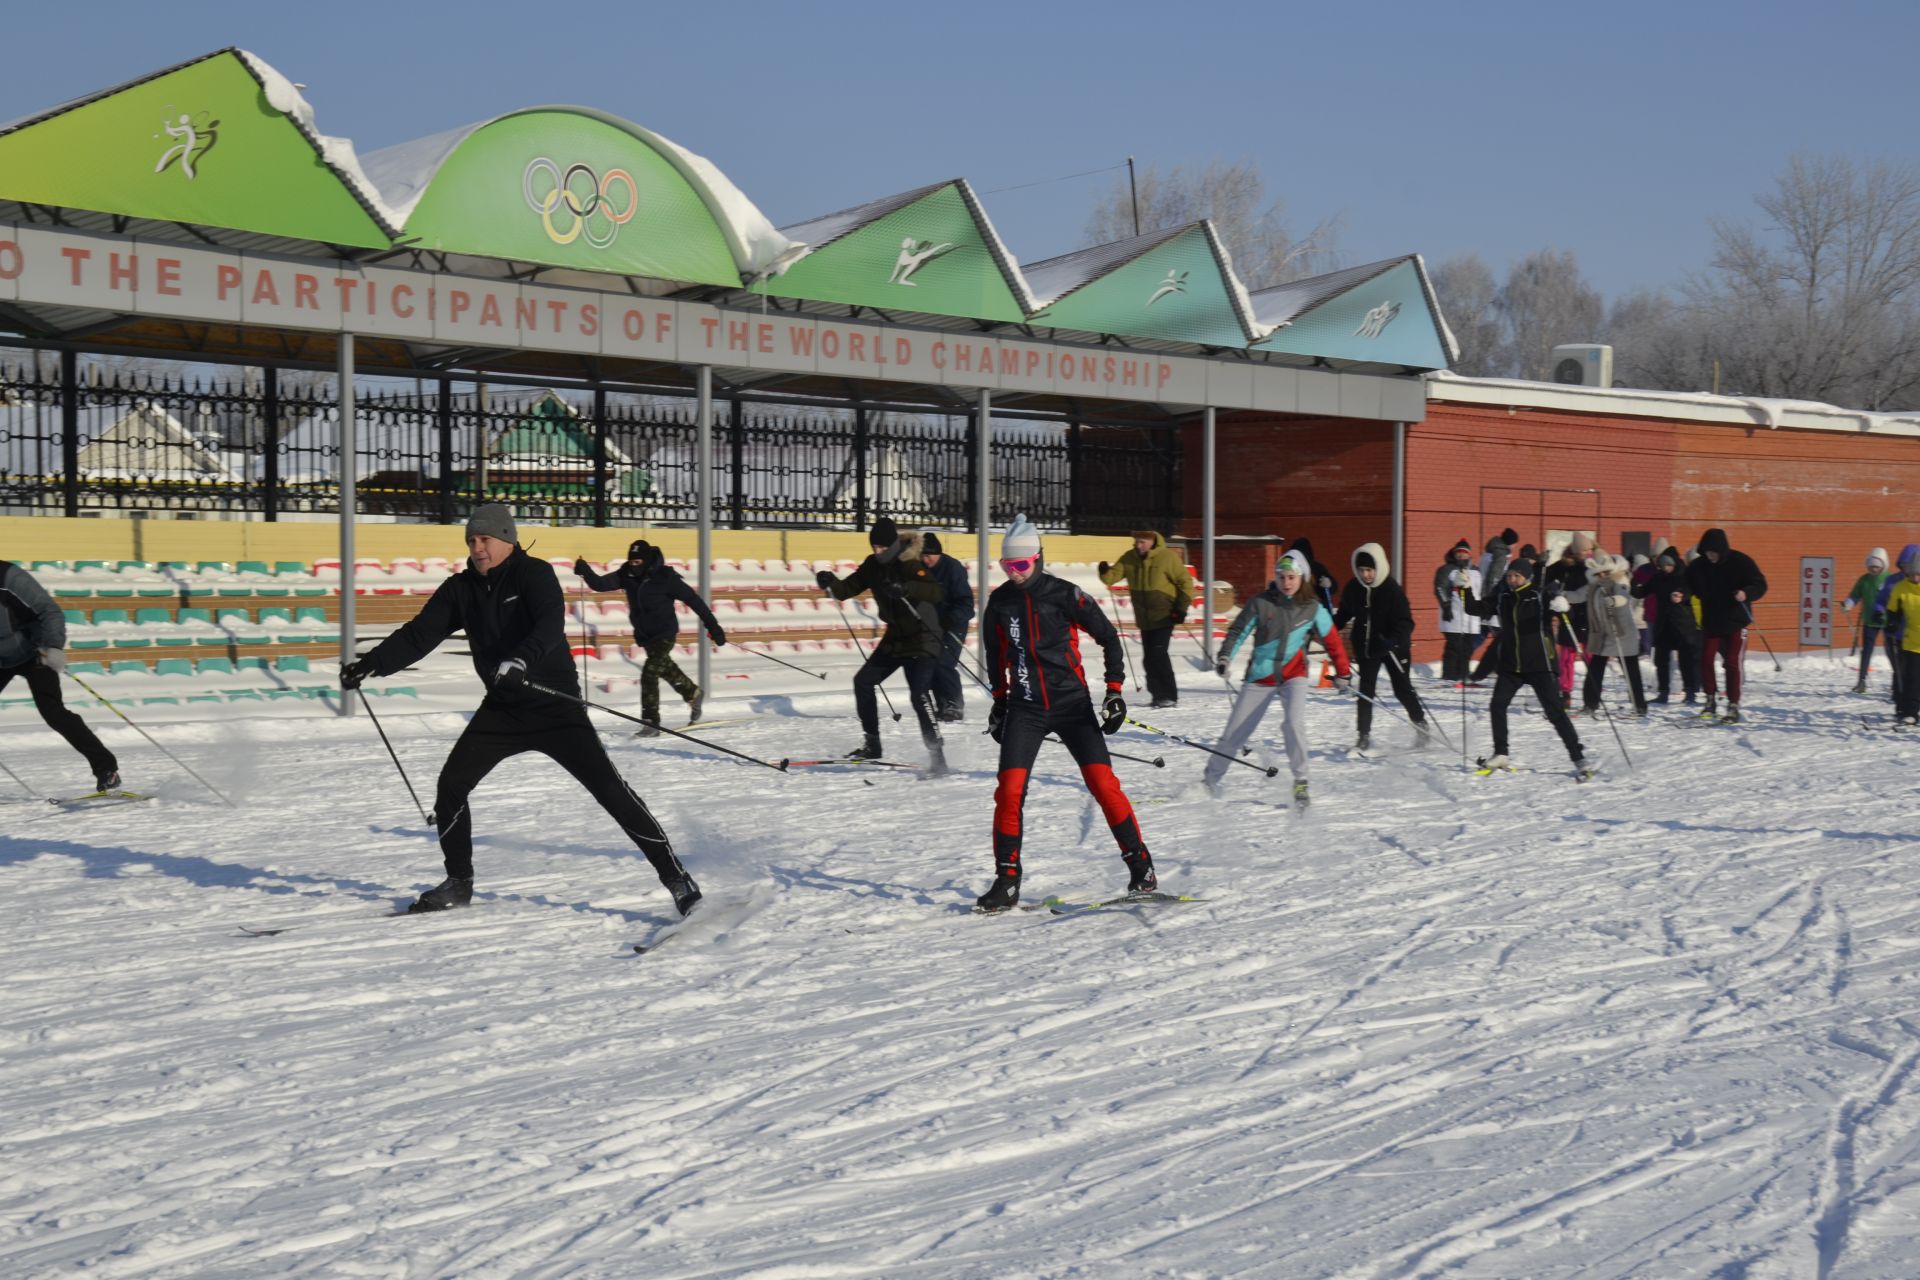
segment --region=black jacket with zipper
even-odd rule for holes
[[[1482,599],[1469,592],[1464,602],[1465,611],[1474,616],[1497,619],[1499,627],[1496,637],[1496,670],[1512,674],[1529,674],[1556,670],[1556,647],[1552,634],[1552,614],[1537,585],[1531,581],[1517,590],[1503,581],[1488,598]]]
[[[708,605],[679,572],[664,564],[655,562],[636,570],[630,564],[622,564],[611,574],[599,574],[589,570],[579,574],[597,593],[623,589],[627,597],[634,637],[642,644],[679,635],[679,621],[675,608],[676,602],[685,603],[698,616],[709,635],[721,629]]]
[[[516,548],[491,574],[483,574],[471,565],[442,583],[418,614],[365,655],[379,676],[387,676],[418,662],[455,632],[464,630],[475,670],[487,687],[486,704],[518,716],[586,721],[584,708],[525,687],[495,687],[495,673],[502,663],[515,658],[525,662],[527,679],[577,697],[581,695],[577,674],[565,635],[564,598],[553,566]]]
[[[1382,662],[1390,652],[1399,655],[1403,663],[1407,661],[1414,624],[1409,601],[1403,588],[1391,577],[1378,580],[1370,588],[1356,577],[1344,585],[1333,621],[1337,630],[1352,622],[1351,647],[1355,657]]]
[[[1107,689],[1120,689],[1125,675],[1123,649],[1112,622],[1076,585],[1041,571],[1023,584],[1005,581],[990,594],[982,619],[988,672],[993,682],[993,697],[1052,711],[1090,697],[1076,632],[1085,631],[1101,646],[1104,658],[1103,680]]]

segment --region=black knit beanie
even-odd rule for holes
[[[898,529],[893,519],[881,515],[870,528],[869,545],[877,547],[891,546],[898,539]]]

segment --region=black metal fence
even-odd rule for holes
[[[79,357],[70,352],[13,351],[0,356],[0,510],[16,513],[104,510],[278,516],[337,512],[343,442],[333,378],[307,371],[167,365],[142,359]],[[553,388],[433,379],[368,378],[356,384],[353,459],[359,509],[404,520],[454,522],[480,501],[508,501],[523,520],[577,525],[692,524],[698,517],[696,404],[690,397],[592,388]],[[975,419],[966,413],[742,395],[715,398],[712,452],[714,520],[730,527],[863,527],[881,512],[905,523],[969,527],[975,507]],[[997,524],[1022,511],[1042,527],[1089,533],[1178,524],[1182,511],[1182,444],[1177,428],[997,414],[993,420],[991,517]]]

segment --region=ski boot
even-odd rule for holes
[[[1716,696],[1710,694],[1705,696],[1699,716],[1703,720],[1713,720],[1718,718],[1718,702]]]
[[[1668,705],[1670,701],[1670,697],[1668,693],[1662,692],[1651,700],[1652,705]]]
[[[1584,783],[1597,775],[1597,767],[1591,758],[1582,755],[1572,759],[1572,765],[1576,781]]]
[[[458,878],[450,876],[439,885],[423,893],[407,909],[409,913],[422,913],[467,907],[471,904],[473,878]]]
[[[1363,752],[1371,749],[1371,737],[1369,733],[1361,733],[1357,735],[1353,750]]]
[[[1002,872],[996,874],[995,880],[988,890],[977,898],[974,910],[978,913],[989,914],[1004,912],[1018,905],[1020,890],[1020,877],[1018,873],[1009,874]]]
[[[1414,722],[1415,740],[1413,746],[1415,751],[1426,750],[1433,745],[1434,737],[1432,724],[1425,719]]]
[[[683,917],[687,916],[702,899],[703,895],[694,878],[683,870],[678,877],[663,881],[664,886],[670,891],[676,910]]]
[[[1304,810],[1309,804],[1309,785],[1307,779],[1298,779],[1293,782],[1293,802],[1296,808]]]
[[[1863,678],[1853,687],[1852,692],[1857,695],[1867,693],[1867,683]]]
[[[1490,774],[1497,771],[1513,772],[1513,768],[1508,755],[1501,753],[1489,756],[1479,757],[1476,762],[1478,771],[1483,774]]]
[[[689,708],[689,718],[687,723],[690,727],[701,719],[704,699],[704,690],[696,686],[694,692],[686,698]]]
[[[1177,699],[1173,699],[1157,698],[1152,700],[1149,705],[1149,709],[1158,710],[1175,708],[1178,704]]]
[[[1127,889],[1128,895],[1150,893],[1157,891],[1157,879],[1150,852],[1143,849],[1133,853],[1123,854],[1123,859],[1129,871],[1130,877]]]
[[[848,752],[846,758],[852,760],[877,760],[882,757],[882,753],[880,741],[877,735],[868,735],[860,746]]]
[[[116,767],[97,774],[95,777],[96,791],[105,792],[117,789],[122,786],[121,776]]]
[[[659,736],[660,732],[657,715],[651,717],[643,716],[641,728],[635,733],[635,737],[649,738]]]
[[[935,778],[946,776],[951,772],[944,756],[943,743],[936,741],[928,744],[929,758],[929,766],[924,777]]]
[[[1737,724],[1741,722],[1741,714],[1738,702],[1729,701],[1725,715],[1721,717],[1723,723],[1732,724]]]
[[[1693,706],[1698,705],[1698,694],[1695,692],[1689,692],[1685,694],[1682,705],[1689,706]]]

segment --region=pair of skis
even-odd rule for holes
[[[1478,757],[1474,773],[1476,777],[1485,778],[1502,774],[1513,775],[1534,772],[1533,770],[1522,770],[1511,765],[1495,766],[1488,764],[1489,757]],[[1572,769],[1572,774],[1576,782],[1584,783],[1598,776],[1598,770],[1591,764],[1583,764]]]
[[[1056,915],[1095,911],[1109,908],[1148,905],[1165,905],[1204,902],[1208,899],[1193,896],[1152,891],[1125,894],[1109,899],[1081,902],[1072,902],[1052,895],[1037,904],[1021,905],[1017,909],[1027,911],[1047,910]],[[982,915],[1003,914],[1012,908],[986,909],[975,906],[973,912]]]

